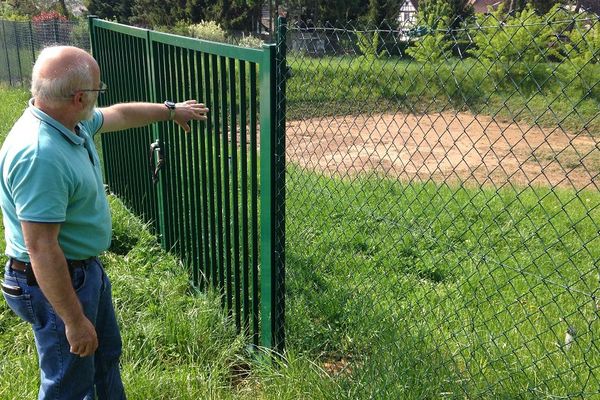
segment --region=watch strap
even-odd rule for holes
[[[176,103],[168,100],[163,103],[169,110],[169,120],[171,121],[174,119],[175,115]]]

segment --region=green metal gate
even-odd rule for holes
[[[198,99],[210,108],[209,121],[192,123],[192,132],[187,134],[170,121],[147,127],[102,135],[102,144],[106,183],[131,209],[151,224],[163,247],[179,256],[189,270],[192,284],[199,289],[212,288],[221,292],[223,305],[235,320],[237,327],[252,337],[253,343],[280,351],[284,344],[284,263],[283,252],[284,152],[276,150],[284,144],[284,98],[279,79],[276,45],[266,45],[259,49],[244,48],[166,34],[105,21],[90,17],[92,51],[100,66],[102,78],[110,88],[103,102],[108,105],[120,102]]]

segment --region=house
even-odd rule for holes
[[[417,22],[417,7],[418,5],[416,0],[405,0],[400,9],[397,21],[400,27],[407,28],[414,27]]]

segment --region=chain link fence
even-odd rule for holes
[[[27,86],[30,82],[33,65],[39,52],[45,47],[52,45],[72,45],[89,50],[88,20],[83,19],[78,21],[67,21],[53,20],[40,22],[26,21],[16,21],[0,20],[0,82],[13,86]]]
[[[292,23],[287,34],[288,55],[286,156],[286,347],[309,352],[320,359],[320,366],[339,383],[336,398],[590,398],[600,395],[600,193],[600,23],[597,15],[574,15],[563,9],[543,17],[527,11],[511,17],[485,15],[459,28],[359,29],[352,26],[321,28]]]

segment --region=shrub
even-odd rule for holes
[[[238,42],[239,46],[253,48],[260,48],[264,45],[264,41],[257,37],[250,35],[247,36],[245,36]]]
[[[372,33],[362,32],[356,31],[357,41],[357,46],[362,55],[369,59],[373,59],[382,57],[385,53],[385,50],[379,50],[380,44],[380,35],[379,31],[375,31]]]
[[[13,21],[28,21],[29,19],[28,17],[22,14],[12,6],[3,2],[0,6],[0,18],[4,20]]]
[[[406,50],[407,54],[412,57],[417,61],[424,63],[429,63],[436,64],[445,60],[451,56],[451,52],[449,51],[450,45],[447,41],[444,32],[440,31],[434,31],[414,42],[414,45]]]
[[[590,17],[578,20],[574,25],[573,29],[567,34],[567,40],[563,45],[562,50],[559,55],[563,62],[558,70],[558,74],[564,86],[564,91],[576,101],[583,99],[593,99],[600,102],[600,85],[597,80],[600,75],[600,22],[596,21]]]
[[[73,25],[70,34],[70,42],[74,45],[81,48],[88,48],[89,42],[89,27],[88,22],[85,18],[81,18],[77,20],[77,24]]]
[[[195,38],[218,42],[226,42],[226,34],[225,30],[221,26],[221,25],[213,21],[202,21],[197,24],[193,24],[189,26],[189,35]]]
[[[497,11],[488,16],[479,17],[477,21],[478,25],[473,39],[476,47],[470,51],[490,72],[490,76],[500,85],[507,86],[511,89],[534,91],[539,90],[550,71],[545,63],[551,53],[550,44],[555,36],[551,27],[543,17],[537,15],[533,7],[529,4],[523,11],[507,17],[503,17],[503,7],[499,7]]]
[[[33,23],[41,23],[55,21],[59,21],[64,22],[68,20],[65,16],[61,14],[56,11],[45,11],[35,16],[31,19]]]

